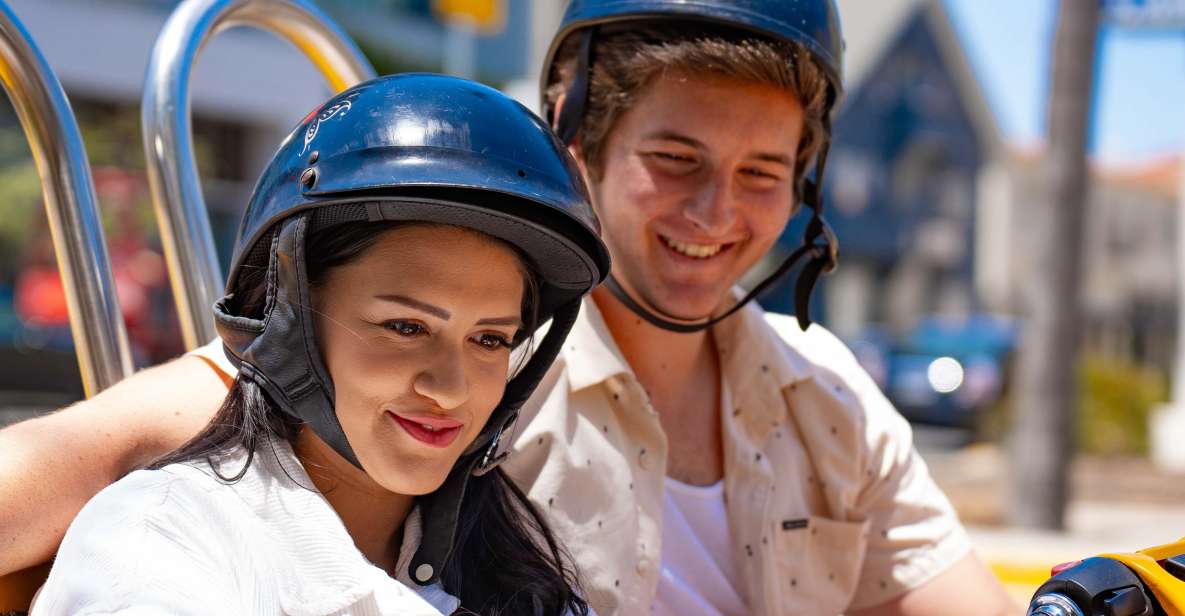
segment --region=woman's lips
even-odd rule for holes
[[[441,448],[448,447],[458,436],[463,423],[448,418],[424,416],[403,416],[387,411],[388,415],[412,437],[432,447]]]

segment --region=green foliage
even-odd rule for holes
[[[1148,418],[1154,408],[1167,400],[1169,391],[1166,377],[1157,370],[1124,361],[1094,356],[1086,356],[1079,365],[1079,410],[1076,434],[1079,452],[1100,455],[1146,455],[1148,451]]]
[[[1128,361],[1088,353],[1080,360],[1078,372],[1078,412],[1076,418],[1076,451],[1083,454],[1106,456],[1146,456],[1148,452],[1148,420],[1153,409],[1168,400],[1169,390],[1167,377],[1160,370]],[[987,412],[983,414],[977,427],[977,438],[990,441],[1002,441],[1007,439],[1014,411],[1015,391],[1011,389]]]
[[[13,276],[23,247],[31,231],[38,228],[47,229],[44,225],[38,226],[38,220],[45,217],[40,180],[33,161],[31,159],[0,166],[0,281]]]

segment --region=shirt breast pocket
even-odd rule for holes
[[[826,616],[841,614],[850,602],[856,588],[867,545],[868,522],[849,522],[814,516],[804,518],[783,520],[776,523],[775,534],[777,587],[780,591],[780,615],[807,614]]]

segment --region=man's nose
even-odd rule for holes
[[[416,377],[413,382],[413,388],[416,393],[431,399],[442,409],[455,409],[468,400],[469,394],[468,381],[462,354],[459,350],[440,349],[432,354],[432,360]]]
[[[696,193],[684,207],[683,213],[686,218],[708,235],[722,234],[732,227],[737,215],[737,205],[730,174],[717,174],[705,180]]]

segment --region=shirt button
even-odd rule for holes
[[[608,391],[615,396],[619,396],[623,392],[624,386],[620,379],[616,377],[611,377],[606,383]]]
[[[652,466],[652,457],[644,447],[639,452],[638,460],[641,468],[645,470],[650,470]]]
[[[650,561],[646,558],[640,558],[637,563],[636,568],[638,574],[644,576],[647,574],[650,568]]]

